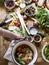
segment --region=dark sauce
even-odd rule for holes
[[[33,38],[37,41],[41,40],[40,39],[40,36],[37,35]]]

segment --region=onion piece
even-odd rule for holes
[[[17,14],[19,18],[23,31],[24,33],[25,31],[26,29],[26,31],[30,36],[30,33],[26,26],[24,22],[24,20],[19,11],[17,11]]]

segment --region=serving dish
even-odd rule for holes
[[[33,50],[34,54],[33,59],[28,65],[32,65],[36,62],[38,55],[36,47],[31,43],[27,41],[23,41],[18,43],[14,46],[12,53],[12,56],[15,63],[19,65],[20,65],[15,59],[14,53],[15,55],[15,49],[16,51],[17,47],[23,44],[29,45],[28,46]]]
[[[47,43],[43,46],[42,51],[42,56],[45,61],[49,63],[49,56],[48,58],[49,54],[49,50],[48,52],[49,48],[49,44],[46,42]]]
[[[36,9],[35,3],[32,4],[27,6],[25,9],[24,13],[28,16],[35,16],[37,12],[37,7]]]

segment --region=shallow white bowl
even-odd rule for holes
[[[43,52],[44,52],[44,48],[48,45],[49,45],[49,44],[48,44],[44,45],[44,47],[42,49],[42,56],[45,61],[49,63],[49,60],[47,60]]]

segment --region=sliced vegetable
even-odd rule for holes
[[[19,63],[23,65],[25,65],[24,58],[18,58]]]
[[[26,48],[26,53],[29,53],[30,51],[30,49],[28,48]]]
[[[17,49],[16,47],[15,58],[18,63],[20,63],[20,65],[27,65],[32,61],[33,57],[33,52],[31,48],[27,45],[25,44],[20,45]]]
[[[25,37],[26,33],[27,32],[30,36],[30,33],[25,24],[23,18],[18,10],[17,14],[19,18],[22,28],[22,32],[24,35]]]
[[[38,27],[38,22],[34,21],[33,24],[34,27]]]

